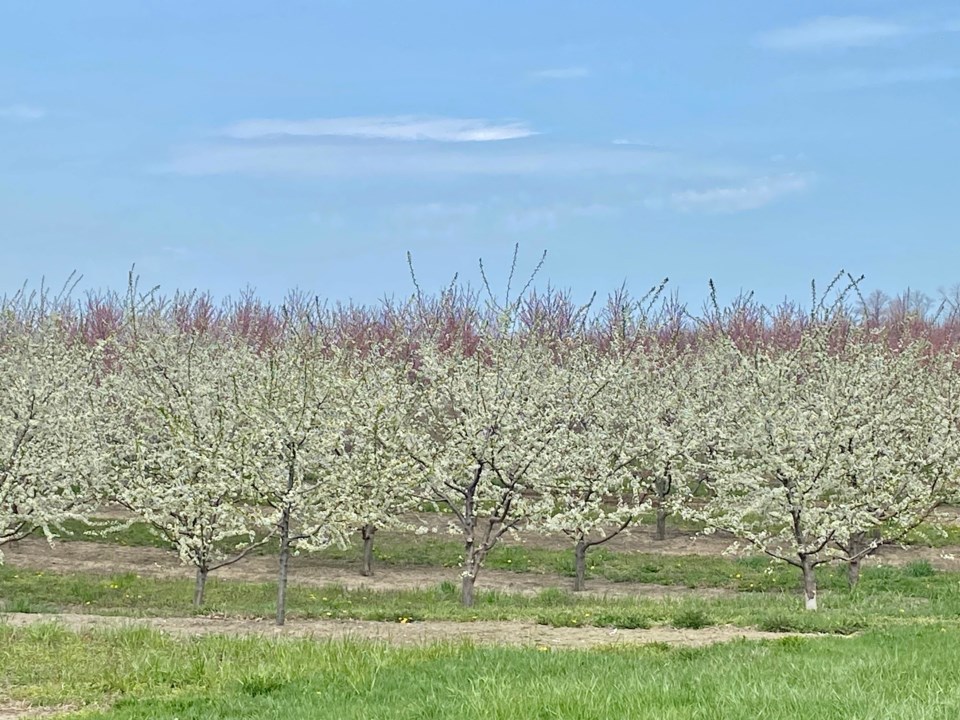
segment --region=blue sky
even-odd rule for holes
[[[666,276],[682,297],[698,305],[712,277],[725,297],[753,289],[764,302],[807,297],[810,279],[828,280],[840,268],[867,275],[866,287],[896,292],[909,286],[933,294],[960,281],[960,194],[955,175],[960,163],[960,13],[955,2],[874,0],[595,2],[338,2],[50,0],[3,4],[0,21],[0,291],[80,271],[87,287],[121,287],[133,262],[146,285],[209,289],[221,296],[249,286],[273,301],[294,285],[331,299],[367,301],[411,292],[404,253],[411,250],[422,286],[436,289],[456,273],[474,280],[480,256],[502,281],[515,242],[528,269],[545,248],[549,255],[542,277],[583,297],[626,284],[639,293]]]

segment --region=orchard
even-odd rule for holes
[[[418,511],[438,511],[463,547],[458,579],[462,605],[471,606],[487,557],[501,540],[557,531],[568,537],[575,560],[575,590],[584,589],[588,551],[634,528],[644,514],[656,512],[659,538],[670,515],[697,522],[704,534],[727,533],[734,549],[748,547],[797,569],[807,610],[817,610],[816,566],[846,562],[854,584],[863,558],[927,521],[938,507],[956,502],[960,468],[960,385],[956,376],[959,318],[948,306],[939,316],[860,295],[858,280],[843,276],[806,311],[787,305],[770,311],[743,297],[728,309],[712,304],[696,317],[657,288],[639,300],[617,292],[603,304],[577,305],[566,292],[523,290],[514,298],[458,286],[378,307],[330,306],[296,293],[277,308],[247,296],[217,306],[207,295],[141,293],[133,280],[126,295],[54,296],[47,292],[9,296],[0,308],[0,546],[39,530],[52,541],[66,522],[91,520],[105,506],[120,506],[163,538],[196,573],[194,604],[203,606],[207,576],[269,542],[278,544],[276,623],[285,622],[289,557],[363,539],[365,574],[371,574],[377,529],[432,530],[417,524]]]

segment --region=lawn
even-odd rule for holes
[[[395,720],[505,718],[741,720],[745,718],[823,720],[831,719],[952,720],[960,716],[960,664],[956,663],[957,629],[935,624],[872,631],[853,638],[788,638],[769,642],[741,641],[695,649],[659,645],[575,651],[557,651],[448,644],[403,649],[373,642],[213,637],[180,638],[145,630],[101,631],[77,634],[49,624],[17,629],[0,627],[0,693],[35,704],[84,708],[82,717],[107,719],[334,718],[338,720],[384,718]]]
[[[442,537],[416,538],[386,532],[378,541],[379,562],[391,568],[450,567],[450,579],[427,588],[386,590],[299,584],[294,573],[289,598],[289,621],[355,619],[410,624],[439,620],[463,622],[510,620],[559,627],[642,628],[661,626],[692,629],[718,625],[823,634],[768,641],[739,641],[702,648],[669,647],[661,644],[572,650],[449,642],[413,647],[390,646],[375,641],[213,636],[187,637],[145,629],[70,631],[58,625],[0,626],[0,719],[8,702],[77,709],[89,718],[528,718],[871,718],[886,719],[960,718],[960,670],[954,650],[960,637],[960,573],[938,571],[923,559],[900,567],[866,567],[856,590],[848,589],[842,567],[820,569],[821,611],[802,611],[796,571],[760,557],[686,556],[600,550],[592,555],[591,576],[609,581],[649,582],[694,589],[676,598],[576,594],[555,586],[527,595],[480,590],[475,608],[461,607],[455,582],[458,544]],[[271,619],[276,584],[211,578],[206,606],[198,612],[191,607],[192,581],[136,574],[58,573],[0,565],[0,611],[33,613],[64,612],[141,617],[218,616]],[[568,550],[506,545],[491,554],[490,567],[555,580],[572,572]],[[326,567],[357,567],[358,549],[328,550],[312,560]],[[143,527],[134,526],[112,540],[132,548],[157,544]]]

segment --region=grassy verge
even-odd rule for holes
[[[855,638],[792,638],[771,642],[737,642],[698,649],[652,646],[586,651],[551,651],[444,644],[415,648],[398,648],[370,642],[331,642],[213,637],[181,639],[146,630],[104,631],[76,634],[48,625],[13,630],[0,625],[0,696],[46,705],[93,705],[81,714],[90,720],[258,718],[415,719],[516,718],[718,720],[762,717],[768,720],[878,718],[887,720],[950,719],[960,717],[960,665],[956,661],[957,631],[946,627],[898,628],[867,633]]]

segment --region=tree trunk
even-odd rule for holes
[[[585,540],[580,538],[575,547],[575,570],[574,591],[579,592],[585,589],[586,556],[587,548]]]
[[[663,542],[666,538],[666,521],[668,516],[668,512],[665,506],[666,498],[670,491],[671,485],[670,480],[666,477],[658,477],[655,482],[655,488],[657,496],[656,521],[656,527],[655,540]]]
[[[461,604],[465,607],[471,607],[474,605],[475,597],[475,575],[470,572],[465,572],[462,577],[461,598]]]
[[[476,523],[476,518],[474,514],[473,490],[466,495],[463,518],[464,542],[464,573],[462,577],[461,594],[461,604],[465,607],[472,607],[475,599],[475,584],[478,567],[477,549],[475,541]]]
[[[475,599],[475,583],[479,568],[482,561],[479,555],[479,551],[475,544],[472,531],[468,536],[465,542],[464,563],[464,570],[462,578],[461,595],[461,604],[465,607],[472,607]]]
[[[290,509],[286,506],[282,513],[280,525],[280,546],[276,624],[281,627],[285,622],[288,569],[290,550]]]
[[[475,582],[484,561],[487,549],[483,544],[477,545],[471,531],[465,543],[464,562],[464,573],[462,577],[461,594],[461,602],[464,607],[472,607],[475,600]]]
[[[848,564],[847,573],[848,584],[851,589],[856,587],[859,581],[860,576],[861,562],[860,558],[854,560],[850,560]]]
[[[855,558],[848,561],[847,574],[848,584],[850,588],[854,588],[859,582],[860,574],[861,559],[858,555],[863,551],[864,547],[865,533],[857,533],[850,537],[847,549],[848,557]]]
[[[376,526],[372,524],[365,524],[361,530],[363,542],[363,554],[361,574],[367,578],[373,575],[372,565],[373,559],[374,536],[376,532]]]
[[[196,573],[195,590],[193,600],[193,604],[194,608],[199,608],[203,606],[205,595],[205,589],[207,578],[209,571],[207,567],[198,567]]]
[[[662,541],[666,539],[666,523],[668,514],[666,510],[662,505],[658,505],[656,513],[656,527],[655,540]]]
[[[815,571],[815,566],[812,558],[808,556],[801,556],[801,565],[803,576],[804,593],[806,610],[811,611],[816,611],[818,607],[817,602],[817,589]]]

